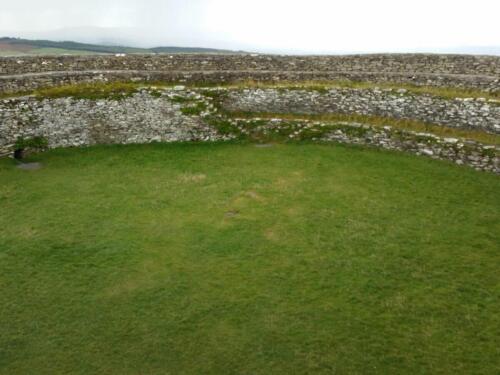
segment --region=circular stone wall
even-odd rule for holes
[[[11,155],[26,139],[43,138],[51,148],[113,143],[135,143],[189,141],[214,141],[234,139],[262,139],[271,134],[287,141],[303,140],[330,141],[368,145],[411,152],[435,158],[446,159],[478,169],[498,172],[498,149],[500,130],[500,58],[487,56],[431,55],[380,55],[321,57],[230,55],[204,56],[189,55],[152,56],[125,56],[0,58],[0,91],[4,97],[0,102],[0,155]],[[41,87],[55,87],[69,83],[80,89],[43,90],[31,95],[16,97],[21,92],[29,93]],[[106,84],[115,81],[129,82],[125,89]],[[87,96],[80,84],[94,81]],[[186,87],[167,87],[172,82],[197,85]],[[224,86],[230,83],[237,83],[229,87],[210,88],[214,82]]]

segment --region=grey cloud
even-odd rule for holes
[[[496,0],[476,0],[472,3],[455,0],[423,0],[402,6],[400,0],[353,0],[347,1],[327,0],[82,0],[0,0],[0,35],[91,42],[119,43],[141,46],[173,45],[196,46],[242,49],[267,52],[305,52],[320,53],[351,52],[456,51],[494,51],[491,46],[500,42],[500,29],[496,18],[500,11],[500,3]]]

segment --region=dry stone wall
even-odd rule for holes
[[[221,55],[131,55],[123,57],[109,56],[72,56],[0,58],[0,93],[10,93],[33,90],[37,88],[79,82],[130,80],[179,82],[208,82],[215,83],[246,80],[273,81],[338,80],[407,83],[417,85],[448,86],[477,89],[489,92],[500,92],[500,57],[486,56],[403,54],[383,55],[317,56]]]
[[[416,73],[452,74],[500,76],[500,57],[490,56],[455,55],[411,54],[382,54],[338,56],[293,56],[259,55],[201,55],[180,54],[176,55],[130,55],[122,57],[102,55],[94,56],[60,56],[9,58],[0,59],[0,75],[5,75],[61,71],[118,70],[177,71],[320,71],[346,71],[388,73],[394,72],[405,73],[411,72]]]
[[[254,134],[264,138],[274,133],[288,141],[305,140],[359,144],[409,152],[433,158],[450,160],[461,165],[467,165],[479,170],[500,173],[499,159],[500,147],[459,139],[438,137],[434,135],[394,129],[390,126],[378,127],[360,124],[317,122],[309,121],[257,120],[246,120],[229,117],[225,111],[221,112],[216,98],[220,95],[234,98],[235,92],[225,89],[209,89],[189,90],[178,89],[145,89],[119,99],[113,98],[95,100],[70,98],[44,99],[29,97],[0,100],[0,155],[13,155],[17,139],[41,137],[47,140],[49,148],[86,146],[97,144],[117,144],[186,141],[220,141],[243,138],[253,139]],[[246,98],[249,94],[249,90],[238,93]]]
[[[135,143],[189,141],[213,141],[235,139],[257,133],[265,136],[275,131],[288,140],[312,139],[318,141],[352,143],[410,152],[429,157],[449,160],[481,170],[499,172],[499,147],[455,138],[444,139],[434,135],[363,124],[317,123],[304,121],[284,123],[278,119],[264,123],[234,118],[230,111],[321,114],[326,113],[363,115],[415,120],[451,128],[474,129],[496,135],[500,134],[500,104],[496,100],[476,99],[446,99],[426,94],[416,94],[402,90],[334,88],[328,90],[254,89],[241,90],[215,89],[145,89],[117,99],[111,97],[98,100],[67,98],[52,99],[27,96],[0,100],[0,156],[13,154],[17,140],[38,137],[46,139],[50,148],[81,146],[106,143]],[[74,56],[0,58],[0,92],[2,96],[31,92],[37,88],[98,81],[225,83],[236,81],[352,81],[411,84],[416,85],[472,89],[490,93],[500,93],[500,57],[486,56],[389,54],[385,55],[321,56],[221,55],[174,55]]]
[[[337,81],[368,82],[382,84],[408,84],[419,86],[452,87],[466,89],[473,89],[491,93],[500,92],[500,79],[493,76],[474,76],[470,75],[397,73],[341,72],[331,72],[309,71],[304,72],[286,71],[192,71],[188,72],[174,71],[131,71],[86,71],[35,73],[0,76],[0,94],[14,94],[20,92],[29,92],[41,88],[81,83],[112,82],[128,81],[133,82],[195,83],[216,84],[231,82],[244,82],[248,81],[271,82]]]
[[[299,140],[309,140],[319,142],[333,142],[366,146],[406,152],[435,159],[451,161],[458,165],[466,165],[479,170],[500,173],[500,147],[492,145],[485,145],[475,141],[441,137],[427,133],[422,133],[399,129],[388,126],[373,126],[366,124],[347,122],[327,123],[320,121],[300,120],[290,121],[277,118],[272,120],[250,119],[233,119],[228,122],[238,131],[250,136],[254,134],[267,134],[284,136],[292,141]]]
[[[335,88],[324,91],[304,90],[270,89],[252,89],[231,91],[223,104],[226,109],[232,111],[317,114],[331,113],[338,114],[357,114],[402,119],[411,119],[433,124],[459,128],[483,130],[495,134],[500,134],[500,102],[483,99],[458,99],[450,100],[428,95],[416,95],[408,93],[405,89],[397,90]]]
[[[47,139],[50,148],[86,146],[97,144],[121,144],[182,141],[211,141],[224,139],[212,128],[207,125],[198,117],[184,115],[181,111],[181,106],[170,99],[176,95],[174,91],[165,91],[159,96],[148,91],[142,91],[122,100],[96,100],[65,98],[39,100],[35,98],[19,98],[0,101],[0,155],[12,154],[16,140],[20,138],[26,139],[40,137]]]

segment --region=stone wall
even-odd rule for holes
[[[409,84],[419,86],[452,87],[466,89],[473,89],[491,93],[500,92],[500,80],[493,76],[480,76],[441,74],[387,73],[351,72],[325,72],[261,71],[202,71],[180,72],[134,71],[91,71],[35,73],[0,76],[0,94],[14,94],[20,92],[30,92],[40,88],[82,83],[131,81],[136,82],[195,83],[218,84],[232,82],[243,82],[251,80],[262,82],[293,82],[316,81],[350,81],[359,82]]]
[[[44,137],[50,148],[84,146],[98,144],[117,144],[183,141],[219,141],[240,138],[253,140],[253,135],[258,134],[259,139],[264,139],[274,132],[288,141],[305,140],[362,144],[410,152],[429,157],[449,160],[481,170],[500,173],[499,160],[499,147],[466,140],[441,138],[434,135],[384,127],[356,124],[306,121],[260,120],[245,120],[232,118],[218,109],[217,94],[234,98],[235,91],[224,89],[196,89],[187,90],[180,87],[174,89],[145,89],[120,97],[96,100],[68,98],[46,99],[27,97],[0,100],[0,155],[13,155],[16,141],[20,138]],[[251,97],[250,90],[237,92],[243,98]],[[237,109],[245,109],[243,100],[242,107]]]
[[[465,141],[455,138],[446,138],[427,133],[421,133],[394,128],[390,126],[371,126],[366,124],[347,122],[330,123],[319,121],[301,120],[293,121],[278,119],[265,120],[245,119],[233,119],[228,121],[234,127],[236,132],[241,132],[250,136],[255,133],[271,135],[272,138],[278,135],[284,136],[291,141],[302,140],[308,140],[318,142],[333,142],[359,145],[406,152],[430,158],[451,161],[458,165],[465,165],[479,170],[500,173],[500,146],[486,145],[470,140]]]
[[[479,129],[495,134],[500,134],[500,102],[482,99],[458,99],[450,100],[428,95],[417,95],[411,94],[405,90],[393,90],[337,88],[324,91],[306,90],[272,89],[259,89],[231,90],[223,104],[225,109],[232,111],[283,113],[322,114],[326,113],[343,114],[358,114],[400,119],[410,119],[422,121],[427,123],[467,129]]]
[[[0,101],[0,155],[12,154],[16,140],[20,138],[31,138],[39,136],[48,139],[49,148],[83,146],[98,144],[120,144],[181,141],[210,141],[222,139],[215,130],[205,124],[199,117],[187,116],[180,111],[181,105],[173,102],[170,98],[176,94],[172,91],[166,91],[159,97],[147,91],[143,91],[121,100],[92,100],[67,98],[39,100],[34,98],[19,98]]]
[[[395,73],[426,73],[500,76],[500,57],[490,56],[456,55],[410,54],[387,54],[332,56],[284,56],[262,55],[201,55],[180,54],[176,55],[131,55],[120,57],[103,55],[91,56],[61,56],[0,58],[0,75],[5,75],[61,71],[120,70],[159,71],[315,71],[325,72],[329,71]]]
[[[130,55],[125,57],[105,56],[71,56],[0,58],[0,93],[13,93],[21,91],[30,91],[37,88],[79,82],[128,80],[157,81],[212,82],[216,83],[251,79],[265,81],[342,80],[376,82],[388,82],[407,83],[416,85],[449,86],[475,89],[491,92],[500,92],[500,57],[488,56],[404,54],[381,55],[317,56],[193,55]]]

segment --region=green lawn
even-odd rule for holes
[[[292,144],[260,149],[251,144],[119,146],[56,150],[37,156],[44,168],[36,171],[18,170],[11,160],[0,160],[0,371],[1,375],[108,374],[494,374],[500,373],[500,177],[441,162],[403,154],[340,146]]]

